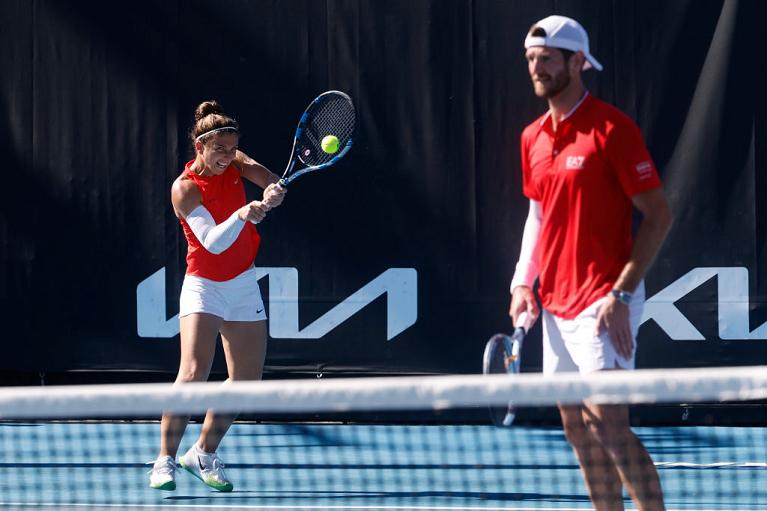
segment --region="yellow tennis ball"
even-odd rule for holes
[[[321,147],[324,152],[329,154],[333,154],[337,152],[339,147],[339,140],[336,136],[332,135],[327,135],[322,139],[321,143]]]

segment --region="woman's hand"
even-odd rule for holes
[[[269,207],[261,201],[252,201],[238,210],[238,217],[243,221],[247,221],[256,224],[262,221],[265,217]]]
[[[271,183],[273,184],[268,185],[263,194],[263,202],[269,210],[278,206],[283,202],[287,189],[282,187],[275,183]]]

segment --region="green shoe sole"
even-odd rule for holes
[[[157,489],[155,490],[169,491],[173,491],[176,489],[176,485],[175,481],[170,481],[158,486],[152,486],[150,483],[150,488]]]
[[[182,468],[188,472],[208,486],[217,490],[221,492],[230,492],[234,489],[232,483],[220,484],[214,481],[207,481],[203,479],[191,468],[180,462],[181,469]]]

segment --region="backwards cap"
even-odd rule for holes
[[[575,52],[579,51],[583,53],[586,59],[583,68],[587,69],[592,67],[599,71],[604,68],[590,52],[588,35],[584,28],[576,21],[567,17],[556,15],[552,15],[535,23],[526,37],[524,44],[526,49],[535,46],[544,46],[569,50]],[[545,31],[545,36],[532,36],[531,34],[537,27]]]

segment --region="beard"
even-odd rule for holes
[[[535,80],[533,82],[536,95],[543,98],[553,98],[567,88],[571,80],[567,67],[564,67],[561,72],[560,72],[555,75],[540,75],[539,77],[547,78],[547,80],[543,82]]]

